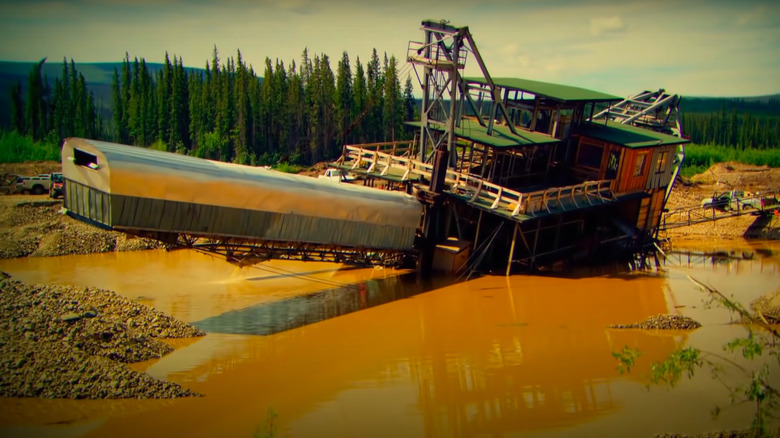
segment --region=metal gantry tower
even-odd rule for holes
[[[449,165],[454,167],[456,154],[455,130],[460,125],[464,104],[468,104],[477,115],[482,112],[465,88],[461,73],[465,68],[469,51],[482,73],[486,86],[481,91],[488,95],[490,102],[490,115],[487,121],[481,117],[477,118],[480,125],[488,127],[488,135],[492,130],[492,123],[499,111],[503,117],[508,117],[508,112],[480,54],[468,27],[457,27],[444,20],[439,21],[428,20],[421,22],[425,40],[421,42],[410,41],[406,58],[413,66],[423,92],[421,123],[419,138],[419,160],[426,162],[432,161],[436,150],[449,152]],[[514,127],[510,125],[510,130],[516,134]],[[435,125],[438,129],[430,129]]]

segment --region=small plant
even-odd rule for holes
[[[771,378],[769,366],[765,365],[758,371],[750,371],[725,357],[691,347],[687,347],[671,353],[664,361],[653,363],[648,377],[649,385],[666,385],[673,388],[683,376],[691,379],[699,368],[709,368],[714,379],[719,381],[730,391],[732,404],[746,402],[755,404],[755,411],[750,427],[750,431],[753,437],[765,437],[770,433],[767,429],[767,420],[774,417],[780,408],[780,393]],[[780,364],[780,353],[779,349],[780,333],[770,325],[760,312],[752,313],[739,304],[713,288],[691,278],[687,277],[709,295],[710,304],[717,304],[727,309],[749,327],[747,336],[734,339],[723,345],[724,351],[733,352],[738,351],[748,360],[760,359],[766,352]],[[641,356],[641,351],[625,346],[621,351],[612,353],[618,362],[619,373],[629,372],[637,358]],[[723,366],[730,366],[742,372],[746,378],[746,383],[734,386],[723,380]],[[721,409],[716,406],[711,413],[716,416],[720,413]],[[752,329],[756,326],[761,330],[757,332]]]
[[[276,426],[275,422],[278,415],[274,408],[269,407],[266,413],[266,417],[264,423],[259,426],[256,431],[254,437],[257,438],[274,438],[276,435]]]

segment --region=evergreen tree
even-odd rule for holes
[[[251,108],[249,102],[248,90],[249,84],[248,72],[242,58],[240,50],[237,53],[237,60],[236,83],[235,81],[237,103],[236,114],[236,125],[234,143],[234,159],[237,163],[244,164],[249,164],[250,160],[249,152],[251,124]]]
[[[168,150],[172,150],[175,146],[171,141],[172,133],[171,126],[171,110],[172,86],[173,74],[168,52],[166,51],[163,65],[157,76],[157,101],[158,107],[157,116],[157,129],[158,133],[157,140],[163,141],[168,143]]]
[[[27,96],[25,110],[25,129],[24,133],[32,136],[35,141],[41,140],[48,131],[47,126],[47,117],[48,89],[42,75],[42,68],[47,58],[45,58],[34,65],[28,77]]]
[[[306,99],[301,75],[296,70],[296,64],[292,62],[287,74],[288,80],[288,84],[286,101],[288,105],[288,116],[290,120],[289,141],[289,149],[296,158],[291,161],[296,163],[305,158],[307,153],[306,149],[307,141],[306,129],[307,125],[306,110]]]
[[[185,152],[189,149],[185,143],[189,143],[189,136],[188,131],[190,123],[189,106],[189,87],[187,81],[187,76],[181,58],[177,59],[174,55],[174,64],[172,70],[171,86],[169,98],[170,102],[168,110],[169,126],[168,139],[169,147],[174,151]]]
[[[288,115],[287,90],[288,86],[286,69],[282,61],[277,60],[272,79],[273,83],[272,89],[273,91],[272,116],[275,144],[277,151],[286,160],[292,151],[289,142],[289,132],[291,128],[291,121]]]
[[[121,143],[125,141],[124,133],[128,130],[124,124],[126,120],[123,116],[124,115],[124,111],[122,95],[118,72],[116,68],[114,70],[112,80],[112,120],[113,124],[112,137],[113,141]]]
[[[190,122],[188,128],[188,138],[190,145],[190,153],[197,151],[202,144],[203,132],[202,114],[203,110],[203,75],[193,71],[189,76],[188,85],[188,113]]]
[[[368,104],[371,108],[365,118],[364,128],[368,134],[368,141],[372,142],[380,140],[383,128],[383,111],[384,105],[383,101],[384,81],[380,67],[380,62],[376,49],[373,49],[371,59],[367,66],[367,76]]]
[[[387,63],[384,76],[384,109],[383,113],[384,131],[384,138],[393,141],[401,139],[403,134],[404,104],[400,86],[400,82],[397,76],[396,59],[392,55]]]
[[[348,131],[354,117],[353,79],[347,52],[345,50],[337,67],[336,92],[335,106],[337,125],[339,132],[337,139],[344,143],[349,142],[348,137],[349,133]]]
[[[404,109],[404,119],[408,121],[417,120],[418,118],[416,102],[413,93],[413,85],[410,74],[408,75],[405,84],[403,93]]]
[[[356,63],[355,76],[353,82],[353,100],[355,120],[352,121],[350,126],[352,127],[351,137],[357,143],[363,143],[367,141],[362,120],[370,109],[365,73],[362,65],[358,56]]]
[[[131,108],[131,85],[132,76],[129,58],[129,54],[126,53],[124,61],[122,65],[121,80],[121,123],[118,129],[118,133],[120,134],[119,142],[123,144],[130,144],[131,140],[131,132],[130,115],[132,111]]]
[[[19,133],[24,133],[25,110],[24,105],[23,90],[21,81],[17,81],[16,84],[11,86],[10,95],[12,129],[16,130]]]

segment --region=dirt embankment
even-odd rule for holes
[[[671,211],[677,208],[700,205],[701,199],[732,190],[740,190],[774,196],[780,189],[780,168],[771,168],[764,166],[754,166],[737,163],[717,163],[706,171],[689,179],[678,179],[666,207]],[[761,216],[753,214],[749,214],[668,230],[662,236],[674,239],[718,237],[716,238],[741,238],[780,239],[780,216]]]

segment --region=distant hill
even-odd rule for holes
[[[104,63],[80,63],[76,62],[76,71],[83,75],[88,87],[93,93],[96,105],[104,111],[110,111],[111,103],[111,89],[114,69],[121,73],[122,62]],[[0,126],[5,126],[10,118],[10,88],[20,81],[23,87],[26,87],[28,75],[36,63],[30,62],[20,62],[0,61]],[[63,61],[51,62],[47,60],[42,69],[43,74],[53,86],[55,78],[60,78],[63,70]],[[164,64],[146,62],[147,69],[154,74],[161,70]],[[203,69],[184,67],[188,71],[204,71]]]

